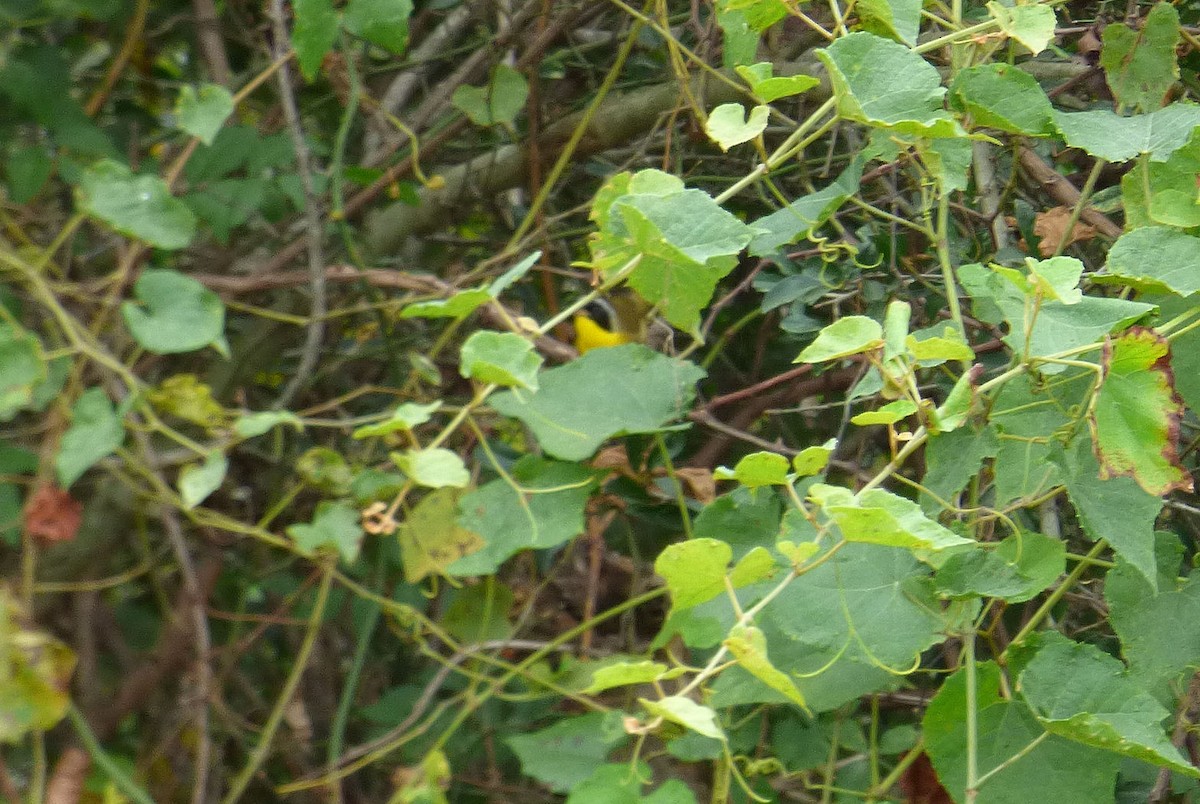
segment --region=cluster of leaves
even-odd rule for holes
[[[1199,107],[1191,102],[1199,41],[1174,5],[1158,3],[1123,21],[1095,19],[1095,7],[864,0],[817,9],[776,0],[551,9],[524,3],[460,69],[444,38],[486,35],[476,4],[298,0],[223,36],[203,62],[211,76],[227,60],[243,78],[241,92],[201,79],[194,47],[167,23],[182,7],[32,1],[0,5],[17,27],[0,52],[3,215],[0,262],[0,550],[0,770],[0,794],[40,799],[88,775],[69,749],[78,742],[95,763],[85,782],[111,800],[261,800],[324,787],[338,800],[465,801],[565,796],[568,802],[779,800],[1131,801],[1200,795],[1200,751],[1190,738],[1200,658],[1192,471],[1200,387]],[[672,350],[631,343],[575,355],[557,337],[576,312],[618,285],[635,291],[677,335]],[[397,118],[370,75],[400,66],[396,84],[435,64],[441,88]],[[600,31],[618,46],[589,50],[565,34]],[[509,60],[516,32],[556,32]],[[576,108],[548,128],[551,87]],[[116,50],[95,38],[100,29],[125,37]],[[1068,14],[1097,24],[1057,30]],[[156,51],[132,57],[145,30]]]

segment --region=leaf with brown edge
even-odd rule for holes
[[[1106,340],[1101,361],[1101,380],[1088,420],[1102,480],[1128,475],[1150,494],[1161,496],[1173,490],[1192,490],[1192,478],[1180,462],[1177,444],[1184,406],[1176,390],[1169,360],[1169,342],[1149,327],[1133,327],[1117,337]]]
[[[26,534],[45,543],[74,540],[82,521],[82,504],[73,498],[69,492],[54,486],[41,486],[32,493],[23,511],[23,523]]]

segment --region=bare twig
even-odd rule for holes
[[[325,318],[327,307],[323,245],[323,223],[319,200],[313,182],[311,160],[293,91],[290,68],[285,63],[277,74],[281,101],[294,149],[305,198],[304,218],[311,293],[311,310],[305,341],[295,373],[274,404],[277,409],[285,408],[307,382],[317,362],[325,331]],[[271,5],[274,57],[280,59],[289,49],[289,38],[285,22],[282,0],[272,0]]]

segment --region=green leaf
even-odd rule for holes
[[[1171,713],[1129,677],[1122,663],[1091,645],[1075,643],[1055,632],[1045,632],[1039,637],[1042,645],[1020,675],[1020,687],[1035,715],[1047,730],[1076,741],[1162,766],[1193,777],[1200,777],[1200,772],[1185,759],[1167,737],[1161,724]],[[1071,679],[1071,684],[1063,684],[1063,679]]]
[[[584,531],[584,507],[595,486],[595,476],[585,466],[548,460],[532,455],[523,457],[512,466],[508,477],[494,480],[461,497],[459,523],[465,528],[480,535],[484,543],[479,550],[450,564],[447,573],[456,576],[483,575],[495,572],[505,560],[523,549],[539,550],[557,547]]]
[[[59,483],[64,489],[69,487],[88,469],[105,457],[115,452],[124,440],[125,431],[122,419],[114,409],[106,394],[100,388],[91,388],[82,393],[72,408],[71,425],[63,436],[55,461],[56,471]]]
[[[908,552],[869,544],[846,544],[831,558],[797,578],[768,605],[758,623],[767,639],[772,663],[792,679],[813,711],[827,711],[868,692],[894,687],[900,675],[917,669],[921,652],[945,639],[940,632],[947,627],[940,614],[942,606],[928,582],[928,570]],[[708,703],[717,707],[728,705],[741,682],[730,670],[718,677],[717,694]],[[741,678],[754,684],[754,678],[745,673]]]
[[[829,219],[849,197],[857,192],[866,160],[864,153],[858,153],[834,182],[816,192],[800,197],[781,209],[755,221],[753,226],[761,232],[754,237],[748,248],[751,254],[757,256],[768,256],[782,247],[809,233]]]
[[[805,348],[793,362],[798,363],[816,363],[834,360],[877,349],[883,345],[882,328],[878,322],[865,316],[851,315],[839,319],[821,330],[812,344]]]
[[[685,696],[677,695],[655,700],[639,698],[639,703],[653,716],[659,717],[682,726],[701,735],[715,739],[724,740],[725,736],[717,722],[715,710],[702,705]]]
[[[470,484],[470,474],[461,458],[455,452],[442,448],[426,448],[389,453],[393,463],[407,475],[418,485],[433,488],[451,487],[464,488]]]
[[[728,11],[738,11],[745,15],[746,21],[753,30],[760,33],[786,17],[788,13],[788,8],[784,0],[719,0],[718,8]]]
[[[683,413],[694,395],[694,385],[705,373],[690,363],[669,358],[638,344],[629,344],[611,348],[593,350],[569,364],[542,372],[538,391],[532,394],[505,391],[493,395],[490,401],[496,412],[522,420],[532,429],[543,449],[554,456],[567,460],[585,460],[607,439],[622,434],[656,432]]]
[[[731,547],[724,542],[709,538],[699,538],[667,546],[655,561],[655,572],[664,579],[671,596],[673,610],[677,611],[689,608],[724,593],[726,589],[726,575],[733,553]]]
[[[1068,144],[1081,149],[1094,156],[1113,162],[1124,162],[1142,153],[1149,154],[1152,161],[1164,161],[1187,143],[1195,127],[1200,124],[1200,105],[1178,102],[1155,112],[1128,117],[1120,116],[1110,110],[1096,110],[1070,113],[1058,111],[1054,113],[1055,123]]]
[[[508,737],[505,741],[519,759],[523,773],[541,782],[557,793],[567,793],[589,777],[617,745],[625,741],[626,735],[611,723],[611,717],[598,711],[559,720],[547,728],[535,732]]]
[[[776,690],[807,712],[807,706],[802,694],[789,677],[772,665],[768,657],[766,640],[761,630],[753,626],[736,625],[724,642],[724,644],[742,667],[771,688]]]
[[[498,64],[494,70],[489,84],[481,87],[461,85],[453,92],[451,103],[466,115],[475,124],[481,126],[503,125],[510,127],[525,105],[529,90],[528,83],[520,72],[504,64]]]
[[[229,91],[220,85],[203,84],[198,91],[190,85],[183,86],[176,104],[175,113],[178,127],[187,133],[197,138],[206,145],[211,145],[218,132],[225,121],[234,110],[233,98]]]
[[[891,128],[900,133],[934,138],[966,136],[959,124],[944,111],[941,100],[945,92],[937,69],[904,45],[864,32],[842,36],[817,54],[829,73],[840,117],[865,124]]]
[[[21,410],[33,406],[35,389],[47,376],[47,366],[40,341],[35,335],[0,319],[0,421],[7,421]]]
[[[641,779],[650,777],[651,773],[645,763],[637,762],[636,769],[631,767],[628,761],[621,763],[609,763],[593,766],[594,770],[586,780],[575,785],[566,799],[566,804],[643,804],[647,800],[640,795]]]
[[[1108,254],[1104,273],[1092,275],[1092,280],[1099,283],[1127,285],[1141,291],[1158,292],[1168,291],[1186,297],[1200,290],[1200,239],[1171,228],[1156,226],[1148,226],[1124,233],[1113,245]]]
[[[403,54],[407,48],[409,31],[408,25],[413,9],[412,0],[349,0],[343,15],[343,23],[347,31],[353,35],[358,36],[398,56]]]
[[[993,128],[1012,133],[1034,136],[1050,135],[1056,132],[1051,103],[1035,79],[1026,72],[1008,64],[992,63],[971,67],[958,72],[950,89],[952,106],[970,115],[975,126]]]
[[[262,411],[264,412],[242,413],[233,425],[235,433],[242,438],[247,439],[262,435],[277,426],[286,424],[291,426],[298,432],[302,431],[304,426],[302,421],[296,414],[289,411]]]
[[[19,147],[9,152],[4,167],[4,171],[11,201],[18,205],[25,205],[35,197],[46,184],[53,172],[54,161],[43,145],[33,145],[26,147]]]
[[[1089,439],[1080,437],[1068,446],[1062,461],[1068,494],[1086,534],[1093,540],[1105,539],[1127,563],[1142,573],[1152,588],[1156,588],[1156,570],[1154,550],[1154,524],[1163,507],[1163,498],[1145,492],[1131,477],[1101,478],[1101,470]]]
[[[973,541],[959,536],[924,515],[916,503],[881,489],[873,489],[855,494],[844,488],[817,483],[809,489],[810,496],[836,524],[847,541],[923,550],[940,550],[960,545],[974,545]]]
[[[1050,7],[1043,5],[1024,5],[1008,6],[993,0],[987,3],[987,10],[1007,35],[1026,47],[1035,55],[1041,53],[1053,38],[1056,25],[1055,11]]]
[[[917,412],[917,406],[908,399],[900,399],[887,404],[876,410],[863,412],[852,417],[850,421],[854,424],[861,426],[884,424],[895,424]]]
[[[1154,309],[1153,305],[1120,299],[1085,296],[1075,305],[1047,299],[1037,308],[1027,302],[1029,296],[994,269],[990,270],[975,263],[959,267],[958,274],[964,288],[975,301],[975,315],[992,323],[1008,323],[1009,331],[1002,339],[1016,354],[1025,355],[1027,325],[1033,324],[1028,340],[1028,357],[1050,356],[1076,347],[1094,343],[1110,332],[1122,329]],[[1044,373],[1060,373],[1064,367],[1051,364],[1038,367]]]
[[[294,22],[291,39],[302,74],[307,81],[312,82],[316,75],[326,54],[330,51],[337,36],[338,28],[338,19],[332,0],[295,0],[293,7]]]
[[[352,563],[357,559],[364,533],[359,524],[359,512],[347,504],[323,501],[318,503],[311,523],[300,523],[289,526],[286,531],[296,544],[298,550],[307,555],[313,555],[324,548],[332,549],[347,563]]]
[[[831,439],[823,445],[806,447],[792,459],[792,467],[795,473],[801,477],[812,476],[821,473],[826,467],[831,456],[837,445],[837,440]]]
[[[1058,579],[1065,569],[1065,546],[1061,540],[1031,532],[1022,532],[1006,537],[994,550],[976,550],[957,552],[949,556],[937,571],[935,582],[940,594],[953,598],[965,598],[974,596],[999,598],[1011,603],[1025,602],[1040,594]]]
[[[591,673],[590,684],[579,692],[590,695],[595,695],[613,688],[658,682],[675,678],[684,673],[683,668],[670,669],[664,664],[647,660],[634,662],[628,661],[619,661],[595,668]]]
[[[407,402],[399,405],[394,409],[388,418],[375,424],[365,425],[355,429],[351,436],[356,439],[361,439],[380,436],[399,431],[411,431],[416,427],[429,421],[434,413],[443,405],[439,401],[427,404],[423,404]]]
[[[881,36],[894,38],[912,47],[916,44],[919,31],[921,4],[920,0],[860,0],[857,9],[860,15],[863,29]]]
[[[607,278],[633,264],[627,284],[656,308],[668,323],[695,334],[701,309],[710,301],[717,282],[736,266],[738,254],[757,232],[717,204],[710,195],[700,190],[685,189],[679,179],[656,170],[644,170],[634,175],[622,174],[612,177],[596,195],[591,216],[600,226],[590,242],[594,265]]]
[[[1180,625],[1200,621],[1200,571],[1193,570],[1182,584],[1177,581],[1182,549],[1179,537],[1169,533],[1159,533],[1157,542],[1158,564],[1157,585],[1150,585],[1141,569],[1123,560],[1105,578],[1104,595],[1108,605],[1112,627],[1121,640],[1122,655],[1129,664],[1131,674],[1142,682],[1148,691],[1165,701],[1174,700],[1182,686],[1178,683],[1184,673],[1191,674],[1200,662],[1200,630]]]
[[[982,462],[987,458],[995,456],[999,448],[996,432],[992,427],[980,429],[963,428],[931,435],[926,443],[926,472],[921,482],[923,487],[947,503],[954,504],[955,498],[980,470]],[[922,494],[921,503],[927,514],[940,510],[941,504],[928,494]]]
[[[411,511],[397,531],[406,581],[416,583],[428,575],[444,573],[454,562],[479,550],[484,546],[484,539],[478,534],[457,524],[460,492],[452,488],[439,488],[426,495]]]
[[[1175,389],[1168,359],[1169,345],[1165,337],[1148,328],[1136,327],[1106,342],[1101,362],[1102,379],[1088,416],[1103,479],[1130,475],[1149,495],[1161,496],[1173,490],[1192,490],[1191,476],[1180,462],[1177,444],[1184,407]]]
[[[189,464],[182,469],[179,476],[178,485],[185,509],[191,509],[198,505],[220,487],[224,480],[228,469],[228,460],[222,452],[211,452],[201,463]]]
[[[194,351],[210,345],[224,356],[229,354],[224,335],[225,308],[219,297],[192,278],[172,270],[150,269],[144,271],[134,286],[134,294],[140,303],[124,302],[121,307],[123,317],[135,340],[147,350],[160,354],[172,354]]]
[[[404,307],[400,314],[400,318],[464,318],[479,307],[491,301],[492,296],[487,289],[477,288],[459,291],[448,298],[413,303]]]
[[[1127,108],[1153,111],[1165,106],[1170,91],[1180,76],[1176,53],[1181,37],[1178,12],[1170,3],[1160,2],[1151,9],[1139,29],[1134,29],[1123,23],[1115,22],[1103,27],[1100,63],[1117,103]]]
[[[989,775],[976,797],[977,804],[1024,804],[1032,800],[1093,802],[1112,801],[1119,760],[1118,756],[1054,736],[1045,739],[1045,731],[1024,704],[1001,695],[1001,671],[994,661],[976,665],[976,758],[977,778]],[[968,778],[967,671],[962,668],[947,678],[927,707],[922,723],[926,749],[942,784],[959,801],[964,801]]]
[[[733,470],[721,466],[713,473],[718,480],[732,479],[749,488],[755,488],[772,485],[782,485],[788,482],[787,475],[789,464],[787,458],[776,453],[764,452],[755,452],[741,458]]]
[[[800,94],[820,84],[818,78],[802,74],[773,77],[774,65],[770,62],[761,62],[751,65],[740,65],[735,68],[737,73],[748,83],[754,96],[763,103],[770,103],[781,98]]]
[[[64,644],[50,635],[27,628],[24,624],[29,618],[16,604],[6,591],[0,589],[0,743],[20,743],[30,731],[48,731],[64,717],[70,704],[71,679],[76,662],[75,654]]]
[[[538,386],[537,373],[544,359],[535,351],[532,342],[515,333],[480,330],[472,334],[462,346],[460,369],[462,376],[507,387],[518,387],[536,391]]]
[[[1200,131],[1193,131],[1183,144],[1162,161],[1139,161],[1121,179],[1121,201],[1125,211],[1127,228],[1131,230],[1153,224],[1162,224],[1182,228],[1200,227],[1200,204],[1196,203],[1195,175],[1200,172]],[[1162,114],[1181,104],[1173,104],[1157,114]]]
[[[185,204],[173,196],[165,182],[156,176],[135,176],[125,165],[106,159],[96,163],[83,172],[79,186],[79,204],[82,211],[103,222],[120,233],[142,240],[155,247],[171,250],[181,249],[190,244],[195,232],[195,217]]]
[[[769,116],[769,107],[762,105],[754,106],[748,116],[740,103],[725,103],[714,108],[705,122],[705,133],[725,151],[735,146],[749,141],[760,135],[767,127]]]

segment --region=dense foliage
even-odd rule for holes
[[[1192,498],[1200,391],[1200,119],[1196,4],[898,0],[648,0],[639,8],[618,0],[268,0],[0,0],[0,682],[0,798],[35,801],[651,801],[1161,802],[1199,796],[1200,576],[1193,572],[1199,511]],[[649,311],[624,344],[575,353],[570,324],[595,298],[633,290]]]

